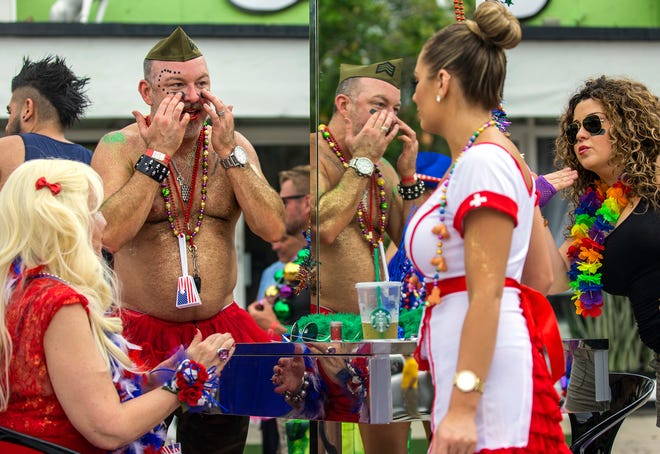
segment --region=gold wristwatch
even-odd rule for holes
[[[464,370],[456,372],[453,383],[455,387],[461,391],[466,393],[475,391],[480,393],[484,393],[485,382],[478,378],[476,374],[469,370]]]

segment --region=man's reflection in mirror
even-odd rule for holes
[[[311,171],[318,176],[316,192],[312,197],[312,225],[320,245],[316,255],[320,258],[318,299],[321,313],[359,313],[355,284],[359,282],[373,282],[385,275],[385,260],[378,260],[386,236],[399,245],[404,223],[404,214],[409,212],[411,202],[403,200],[397,189],[400,183],[406,185],[411,183],[400,182],[399,175],[414,175],[415,169],[396,169],[382,157],[388,146],[396,139],[403,143],[402,156],[416,155],[418,144],[415,131],[397,117],[402,103],[400,89],[403,59],[394,59],[366,65],[341,65],[332,116],[327,125],[321,125],[311,139]],[[360,430],[365,450],[369,452],[407,453],[408,424],[370,425],[362,424]]]

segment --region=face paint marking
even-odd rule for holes
[[[124,143],[126,140],[125,135],[121,132],[114,132],[116,133],[111,133],[104,136],[103,138],[103,142],[106,143]]]

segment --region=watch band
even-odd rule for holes
[[[134,169],[148,176],[159,183],[162,183],[169,175],[169,169],[166,165],[155,159],[143,153],[135,164]]]
[[[233,167],[243,166],[243,164],[239,163],[232,152],[227,158],[221,159],[221,165],[226,169]]]
[[[227,169],[234,167],[244,167],[248,163],[247,154],[246,150],[239,145],[235,145],[232,150],[228,157],[224,159],[221,159],[221,163],[224,168]]]

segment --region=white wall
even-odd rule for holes
[[[205,38],[193,38],[206,58],[212,79],[212,89],[224,102],[234,105],[236,117],[249,118],[307,118],[309,114],[309,47],[307,39],[249,39]],[[153,38],[117,37],[64,37],[52,38],[0,37],[0,75],[0,106],[7,105],[11,94],[9,88],[11,79],[20,69],[24,55],[34,59],[39,59],[49,54],[56,54],[64,57],[77,75],[90,77],[89,94],[93,104],[87,112],[86,118],[131,118],[131,110],[147,108],[136,91],[138,82],[142,77],[142,63],[144,57],[157,40]],[[7,118],[6,112],[2,109],[0,118]]]
[[[660,95],[660,44],[656,41],[531,41],[525,42],[523,37],[523,42],[515,48],[507,51],[508,69],[504,93],[505,104],[504,109],[510,117],[556,118],[561,114],[569,99],[587,78],[605,75],[616,77],[628,77],[643,83],[656,95]]]

